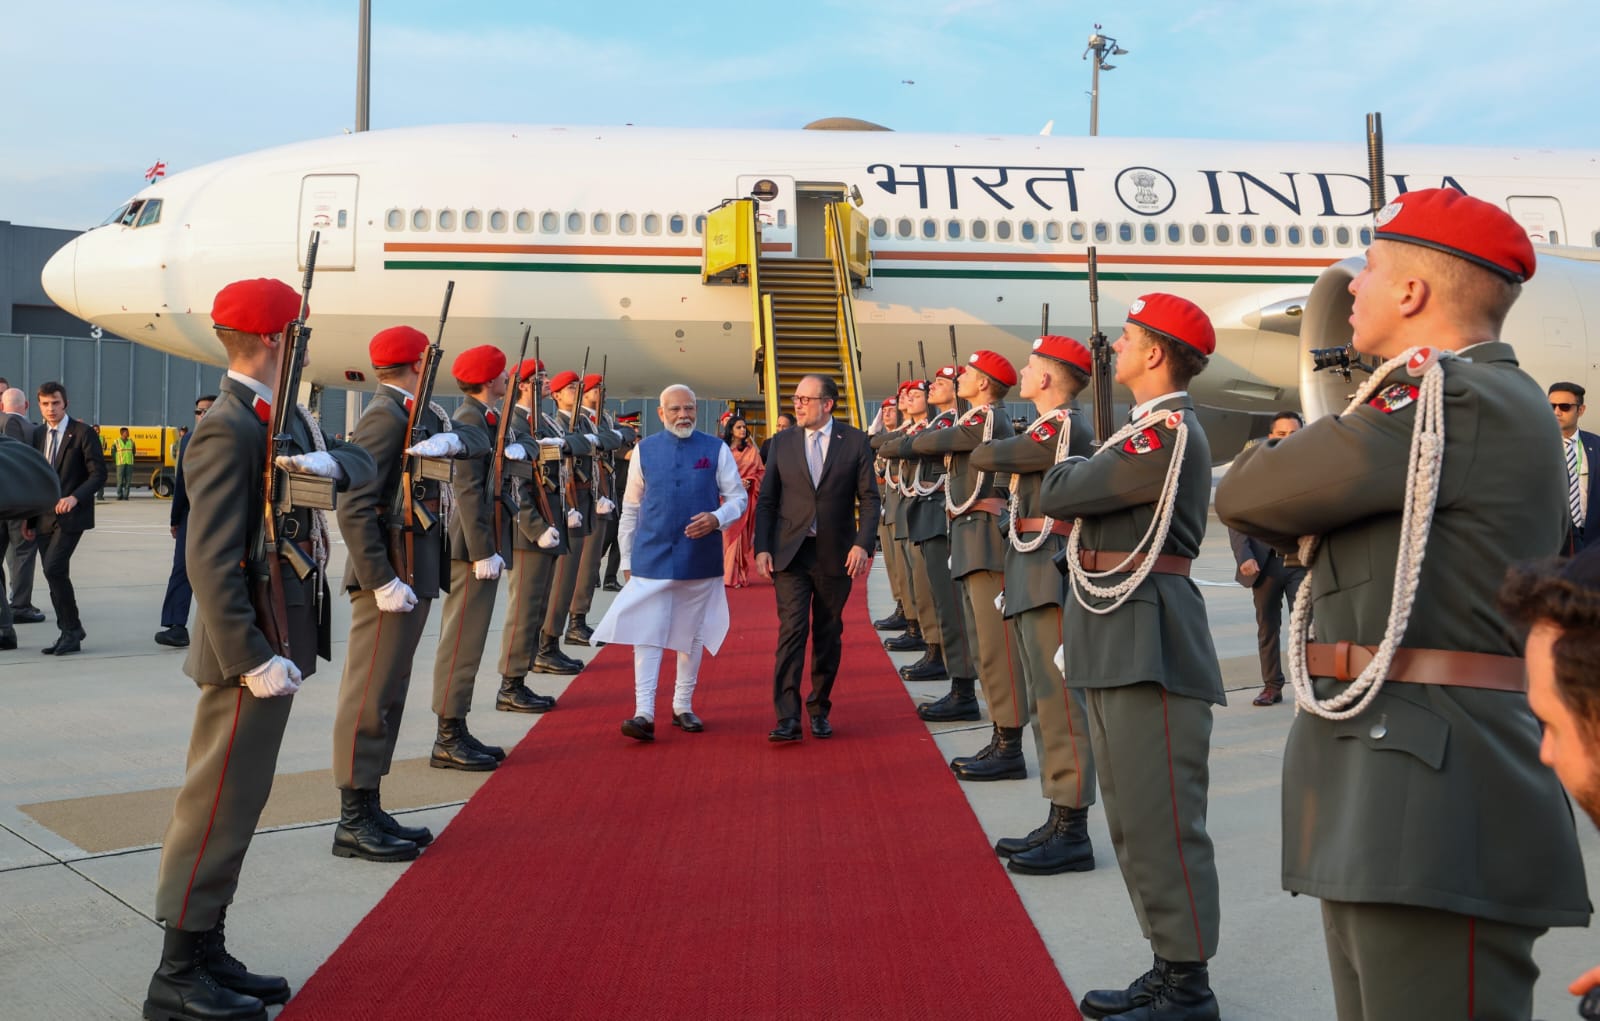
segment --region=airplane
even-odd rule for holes
[[[758,197],[762,267],[823,256],[825,209],[847,200],[860,210],[872,262],[852,294],[865,394],[889,393],[924,341],[930,371],[947,359],[952,325],[964,353],[988,347],[1021,362],[1048,306],[1050,331],[1088,338],[1087,245],[1099,250],[1099,319],[1113,339],[1129,304],[1146,291],[1167,290],[1199,302],[1217,325],[1218,351],[1192,388],[1219,462],[1264,430],[1267,415],[1300,405],[1313,417],[1339,410],[1355,386],[1335,373],[1315,372],[1311,350],[1342,347],[1349,339],[1347,282],[1360,270],[1372,223],[1366,152],[1361,145],[899,133],[843,118],[791,132],[464,124],[375,131],[275,147],[159,178],[51,258],[41,276],[47,294],[66,311],[141,344],[218,365],[224,360],[208,314],[213,294],[231,279],[269,275],[297,283],[307,235],[322,232],[311,306],[315,338],[307,382],[358,387],[367,377],[366,341],[397,321],[431,330],[445,280],[457,280],[446,349],[490,342],[514,353],[525,322],[541,335],[546,362],[576,368],[586,348],[608,354],[611,396],[652,396],[668,382],[687,381],[704,397],[753,398],[752,302],[745,289],[700,279],[708,211],[731,198]],[[1600,152],[1390,146],[1385,193],[1449,186],[1506,207],[1538,245],[1539,266],[1505,328],[1526,369],[1542,383],[1564,378],[1588,386],[1600,348],[1588,338],[1600,322]]]

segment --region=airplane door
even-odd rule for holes
[[[1555,197],[1539,196],[1510,196],[1507,200],[1509,211],[1513,218],[1527,230],[1533,243],[1554,245],[1568,244],[1560,202]]]
[[[758,219],[760,223],[763,256],[794,257],[796,253],[796,190],[794,178],[788,176],[751,174],[739,176],[735,193],[742,198],[747,196],[759,199]]]
[[[359,175],[347,174],[306,175],[302,187],[297,244],[302,269],[307,244],[312,230],[321,231],[316,266],[318,270],[354,270],[355,242],[355,217]]]

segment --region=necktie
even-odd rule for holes
[[[1565,442],[1566,463],[1569,476],[1569,507],[1572,521],[1576,527],[1582,528],[1585,524],[1580,485],[1580,475],[1577,445],[1579,439],[1575,436]]]
[[[819,430],[812,433],[809,438],[810,442],[808,446],[808,464],[814,488],[819,484],[823,466],[823,456],[821,442],[823,433]]]
[[[47,455],[47,459],[54,467],[56,463],[56,457],[58,442],[58,428],[51,428],[49,431],[49,438]],[[1571,462],[1571,456],[1569,451],[1569,465]]]

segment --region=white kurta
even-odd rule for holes
[[[613,644],[657,646],[687,653],[697,637],[707,651],[716,654],[729,629],[729,614],[721,570],[715,577],[689,580],[655,579],[632,575],[595,629],[592,641]],[[631,572],[631,556],[638,515],[648,486],[640,459],[632,461],[622,504],[618,535],[621,569]],[[713,511],[721,530],[741,519],[749,499],[730,450],[724,445],[720,450],[717,468],[717,484],[723,503]]]

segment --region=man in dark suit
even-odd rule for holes
[[[1600,436],[1577,428],[1585,409],[1585,388],[1574,382],[1556,382],[1547,389],[1552,410],[1562,433],[1563,451],[1568,473],[1567,489],[1570,524],[1562,548],[1564,554],[1573,555],[1594,543],[1600,536],[1600,526],[1588,527],[1588,518],[1598,508],[1596,488],[1600,483],[1600,475],[1593,471],[1593,465],[1600,460]]]
[[[1252,590],[1258,633],[1258,647],[1264,688],[1252,701],[1254,706],[1265,707],[1282,702],[1285,679],[1283,674],[1280,641],[1283,611],[1286,605],[1290,612],[1306,572],[1295,557],[1286,558],[1266,543],[1229,527],[1228,534],[1237,567],[1235,579],[1242,586]],[[1273,418],[1267,440],[1281,440],[1291,435],[1304,425],[1298,412],[1284,411]]]
[[[6,539],[4,575],[0,575],[0,602],[7,604],[0,612],[0,620],[21,624],[42,622],[46,617],[31,603],[37,551],[37,538],[29,528],[29,535],[24,536],[24,521],[14,520],[5,523]],[[27,419],[28,401],[20,388],[8,387],[0,395],[0,433],[34,447],[36,434],[42,431],[42,426]],[[9,589],[5,586],[4,576],[9,576]]]
[[[179,442],[169,527],[175,543],[171,570],[161,610],[161,631],[154,636],[156,644],[176,648],[188,647],[189,642],[187,627],[192,591],[187,575],[185,550],[187,531],[186,526],[190,507],[183,467],[183,457],[189,441],[189,433],[185,432]],[[216,400],[216,395],[207,395],[196,399],[194,415],[197,422]]]
[[[796,422],[795,416],[788,413],[780,413],[776,416],[777,422],[776,431],[761,444],[759,451],[764,465],[770,463],[770,452],[773,441],[778,435],[793,428]]]
[[[29,445],[16,440],[0,430],[0,478],[5,478],[8,484],[0,498],[0,546],[4,545],[9,533],[6,526],[15,521],[21,526],[23,533],[30,536],[38,515],[50,510],[59,498],[59,490],[55,474],[43,457]],[[4,598],[3,575],[0,575],[0,650],[17,649],[17,641],[10,614],[9,602]]]
[[[42,383],[37,394],[45,426],[35,444],[57,472],[62,494],[52,514],[41,517],[39,531],[43,566],[60,634],[55,644],[42,650],[46,655],[63,655],[78,652],[86,635],[82,627],[70,574],[70,560],[84,532],[94,527],[95,495],[105,483],[107,471],[99,438],[87,424],[71,419],[67,412],[67,393],[59,381]]]
[[[797,383],[793,399],[797,427],[774,435],[756,513],[754,546],[758,572],[774,580],[780,624],[774,686],[778,726],[768,737],[777,743],[800,740],[800,684],[808,630],[812,637],[812,692],[805,702],[815,738],[831,737],[830,694],[841,656],[842,615],[853,578],[868,571],[881,504],[873,470],[873,455],[864,432],[831,418],[839,393],[832,378],[808,374]]]

